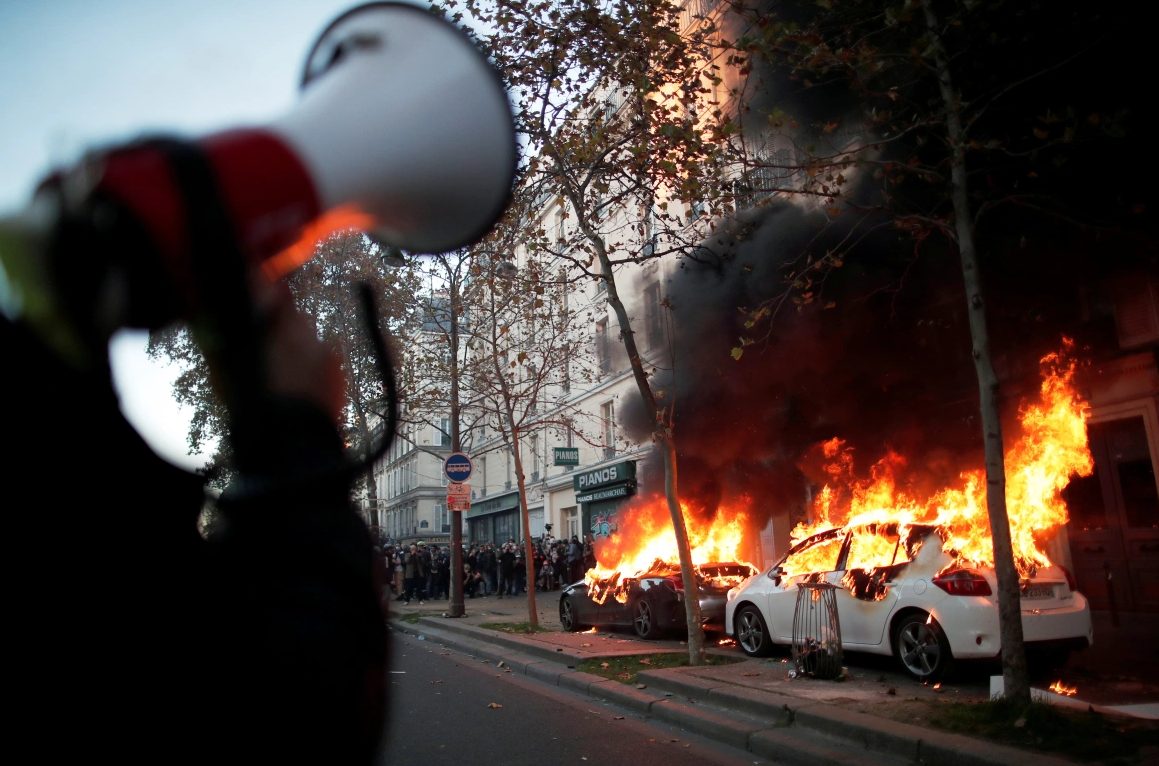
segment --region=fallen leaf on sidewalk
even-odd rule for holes
[[[500,703],[492,702],[488,704],[488,708],[493,709],[500,709],[503,707]]]
[[[602,669],[606,669],[610,667],[610,663],[606,662],[602,662],[600,666]]]
[[[625,717],[623,716],[615,716],[614,715],[613,720],[624,720]]]
[[[650,658],[642,658],[639,660],[639,664],[650,665],[652,662]]]

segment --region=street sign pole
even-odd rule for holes
[[[452,527],[451,532],[451,569],[450,593],[451,599],[449,613],[451,617],[465,617],[465,606],[463,582],[462,529],[462,518],[460,510],[450,510]],[[463,453],[457,451],[450,454],[444,462],[444,472],[451,483],[465,483],[470,477],[473,467],[470,457]],[[454,445],[458,447],[457,434]]]

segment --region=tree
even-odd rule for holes
[[[988,299],[984,268],[997,269],[1005,258],[1027,259],[1055,247],[1065,253],[1077,247],[1050,230],[1064,230],[1083,241],[1137,252],[1145,192],[1135,178],[1125,177],[1105,199],[1091,200],[1087,185],[1099,179],[1097,156],[1129,157],[1143,145],[1127,140],[1140,106],[1136,98],[1113,83],[1133,67],[1134,38],[1115,8],[1078,3],[853,2],[765,3],[737,8],[747,23],[733,42],[733,61],[751,76],[742,87],[766,93],[774,107],[753,112],[740,134],[746,143],[793,139],[793,156],[766,169],[804,176],[792,194],[815,194],[829,220],[817,227],[837,227],[848,236],[824,249],[803,249],[782,264],[782,290],[747,308],[749,331],[732,353],[738,359],[748,345],[773,338],[773,319],[783,307],[823,300],[825,280],[866,251],[857,227],[889,226],[908,237],[914,258],[950,254],[960,261],[978,390],[987,484],[987,502],[999,588],[1005,695],[1026,704],[1030,699],[1019,603],[1019,578],[1012,551],[1006,505],[999,381],[992,360],[990,319],[996,304]]]
[[[469,326],[471,365],[467,372],[474,410],[491,423],[514,458],[522,525],[530,626],[538,626],[535,595],[534,542],[531,537],[527,493],[527,479],[523,459],[523,440],[528,433],[534,437],[552,427],[585,437],[577,421],[582,416],[567,396],[571,381],[591,381],[577,315],[568,302],[569,283],[563,275],[529,254],[524,254],[521,270],[510,256],[514,243],[499,238],[520,229],[501,226],[497,235],[479,246],[471,264],[471,277],[468,283],[468,301],[472,308]],[[525,215],[526,208],[517,204],[510,209],[509,216]]]
[[[596,5],[580,0],[557,2],[509,2],[505,0],[453,0],[443,5],[457,22],[469,14],[483,47],[493,59],[516,98],[516,125],[526,147],[522,187],[527,194],[556,206],[561,224],[552,232],[525,219],[507,221],[523,228],[519,236],[528,252],[556,259],[598,286],[614,316],[657,454],[663,464],[666,501],[677,545],[685,592],[698,592],[679,491],[674,406],[654,391],[652,373],[671,362],[643,352],[637,343],[632,316],[620,293],[621,268],[665,257],[695,258],[714,217],[733,211],[736,198],[720,164],[716,115],[704,112],[706,97],[720,81],[715,24],[694,17],[685,5],[664,0],[622,1]],[[698,599],[685,600],[690,663],[702,664],[705,656]]]
[[[286,278],[299,308],[316,319],[319,335],[337,352],[347,385],[345,437],[352,447],[365,452],[373,446],[376,425],[382,417],[384,392],[372,344],[358,302],[356,287],[359,282],[369,283],[378,298],[380,325],[377,329],[387,339],[400,332],[408,321],[416,286],[411,272],[388,269],[383,265],[380,249],[359,232],[339,232],[324,239],[315,246],[314,257]],[[228,437],[228,414],[211,388],[206,364],[200,348],[184,326],[175,326],[151,335],[147,352],[154,358],[165,357],[180,364],[183,370],[174,383],[175,400],[193,409],[189,438],[191,451],[216,443],[216,452],[206,471],[215,485],[224,488],[230,478],[232,455]],[[365,477],[365,491],[373,509],[377,507],[375,483],[370,475]]]

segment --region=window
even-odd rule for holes
[[[615,421],[614,402],[608,401],[601,405],[601,415],[603,430],[603,444],[604,458],[609,459],[615,456]]]
[[[451,427],[449,418],[445,417],[441,419],[441,425],[440,442],[441,446],[451,446]]]
[[[650,347],[657,348],[661,345],[663,338],[663,321],[662,314],[663,308],[661,303],[660,288],[659,283],[654,281],[646,287],[644,296],[645,304],[645,321],[646,339]]]
[[[608,342],[607,329],[607,319],[602,319],[596,322],[594,343],[598,366],[600,373],[607,373],[611,371],[610,356],[610,350]]]
[[[529,438],[529,444],[532,460],[532,468],[531,481],[538,481],[540,477],[541,467],[541,459],[539,451],[539,439],[537,434],[532,434]]]

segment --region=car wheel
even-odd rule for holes
[[[929,615],[923,612],[914,612],[903,617],[895,627],[893,644],[895,656],[910,675],[919,680],[926,681],[937,680],[947,673],[953,661],[949,644],[939,623]]]
[[[633,607],[633,628],[639,637],[645,639],[653,639],[658,637],[660,632],[656,623],[656,617],[653,608],[647,600],[640,598]]]
[[[746,655],[754,657],[760,657],[767,656],[772,653],[773,647],[770,632],[764,619],[759,610],[751,605],[745,605],[739,610],[734,619],[734,632],[738,644]]]
[[[569,598],[565,597],[560,599],[559,612],[561,626],[564,631],[571,632],[579,631],[582,627],[579,622],[576,615],[575,607]]]

